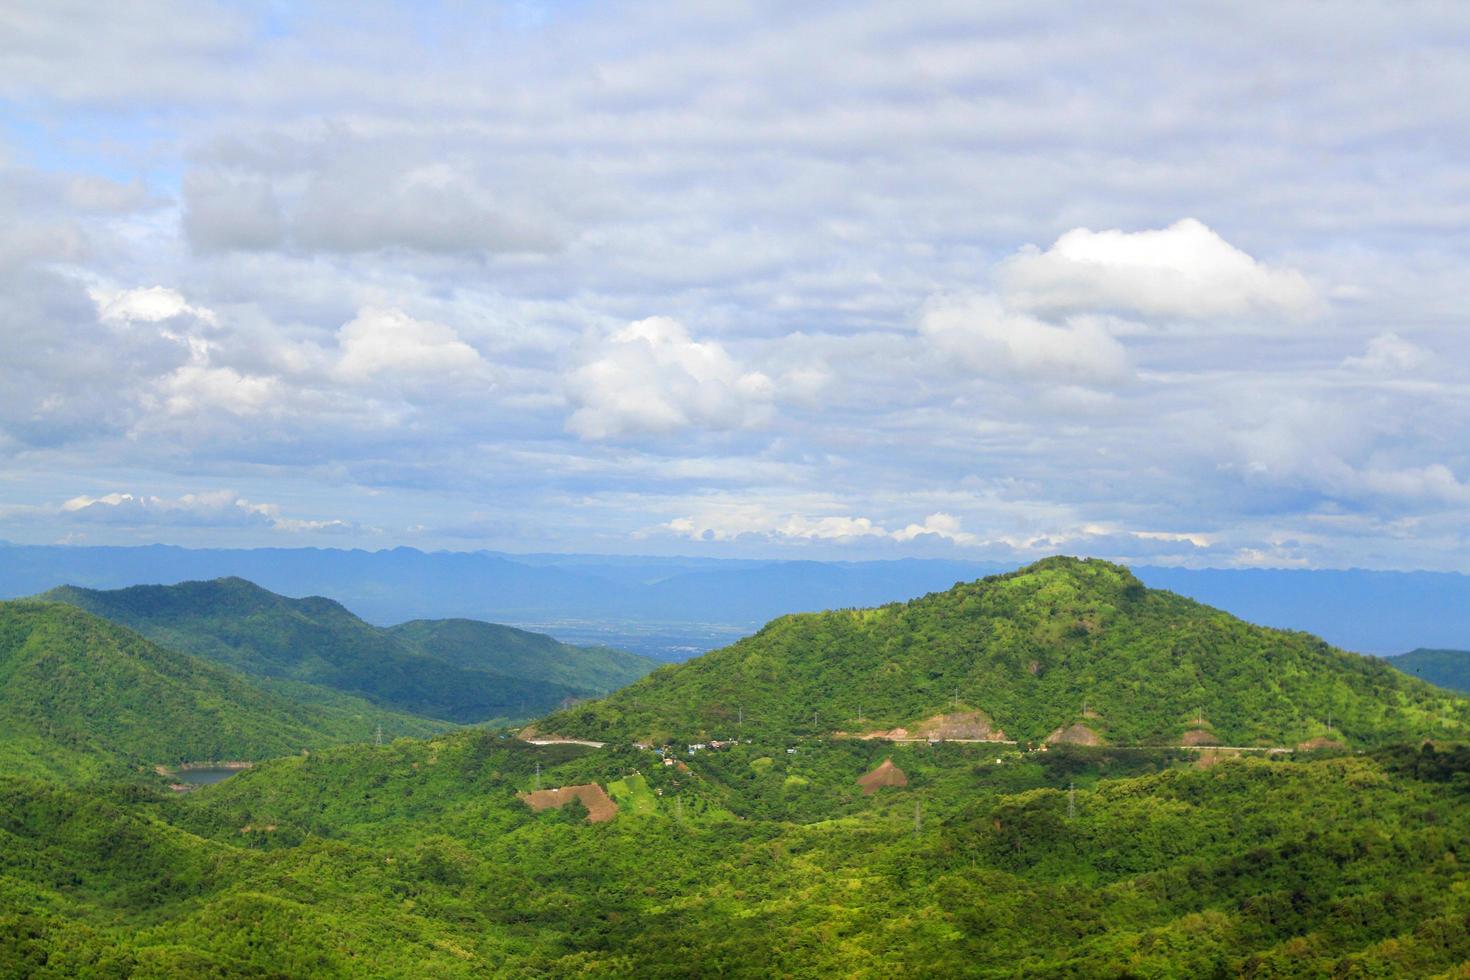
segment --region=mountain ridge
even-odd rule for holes
[[[532,641],[535,634],[513,631],[518,642],[560,658],[561,676],[575,679],[572,664],[583,658],[596,664],[594,681],[575,683],[552,679],[546,670],[512,674],[498,669],[488,655],[477,665],[436,656],[405,635],[366,623],[334,599],[318,596],[295,599],[276,594],[237,576],[167,585],[142,585],[106,591],[63,586],[42,594],[41,599],[72,604],[136,630],[163,644],[255,676],[319,685],[417,715],[463,723],[537,714],[563,701],[588,696],[619,685],[608,682],[609,673],[631,677],[654,663],[630,654],[601,650],[584,654],[548,637]]]
[[[1288,746],[1316,739],[1358,745],[1470,730],[1470,702],[1402,675],[1380,660],[1339,651],[1310,634],[1261,628],[1167,591],[1149,589],[1125,567],[1097,560],[1057,557],[900,604],[778,617],[747,639],[680,665],[665,667],[606,699],[553,714],[536,725],[541,731],[586,738],[730,737],[747,724],[808,736],[893,729],[947,712],[979,712],[1015,739],[1037,743],[1080,726],[1110,744],[1179,744],[1181,739],[1245,746]]]

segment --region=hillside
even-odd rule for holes
[[[1390,658],[1386,661],[1400,671],[1444,688],[1464,692],[1470,692],[1470,651],[1443,649],[1420,649]]]
[[[1242,759],[1200,768],[1130,771],[1142,754],[1071,749],[993,762],[980,746],[886,747],[830,742],[801,764],[698,755],[687,772],[654,764],[647,752],[530,746],[484,731],[460,731],[431,741],[348,747],[275,761],[183,799],[111,796],[0,777],[0,959],[26,976],[88,975],[98,963],[148,975],[513,976],[1143,976],[1459,976],[1470,953],[1470,893],[1463,859],[1470,750],[1448,746],[1306,760]],[[598,784],[620,805],[612,821],[592,824],[574,807],[536,812],[520,798],[539,781],[545,788]],[[774,783],[770,798],[808,798],[809,820],[763,819],[747,806],[760,782]],[[909,784],[863,795],[853,779],[892,751],[909,775]],[[818,815],[823,797],[839,806],[839,820]]]
[[[1451,697],[1376,660],[1338,651],[1312,636],[1257,627],[1172,593],[1147,589],[1125,568],[1102,561],[1052,558],[1007,575],[991,577],[898,605],[781,617],[755,635],[685,664],[667,667],[600,702],[557,713],[537,725],[544,732],[593,738],[730,737],[757,731],[808,734],[874,732],[915,726],[938,713],[958,714],[1022,742],[1037,742],[1055,734],[1116,745],[1209,742],[1246,746],[1293,745],[1317,738],[1358,746],[1470,730],[1470,701]]]
[[[296,599],[280,596],[236,577],[168,586],[138,586],[105,592],[64,586],[43,594],[42,599],[71,604],[137,631],[162,644],[257,676],[318,685],[359,696],[392,709],[469,724],[495,718],[529,717],[552,708],[564,700],[592,695],[616,685],[602,683],[610,658],[601,650],[587,655],[594,668],[588,681],[574,684],[494,669],[495,648],[453,642],[455,631],[437,645],[450,649],[457,659],[445,659],[428,652],[407,636],[369,625],[333,600],[319,597]],[[530,642],[520,637],[507,661],[521,664],[530,656]],[[575,648],[564,648],[548,637],[569,674]],[[642,658],[612,661],[624,667]]]
[[[569,691],[584,694],[609,692],[641,678],[660,665],[656,660],[607,647],[580,647],[562,643],[547,635],[474,620],[450,619],[442,620],[415,620],[389,628],[390,633],[436,659],[462,667],[561,685]]]
[[[0,602],[0,754],[7,772],[44,774],[71,780],[187,761],[258,759],[291,754],[333,743],[371,739],[378,725],[395,734],[428,735],[434,726],[357,703],[357,711],[339,704],[309,707],[260,688],[235,672],[163,648],[130,631],[66,605],[26,601]]]

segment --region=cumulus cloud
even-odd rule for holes
[[[355,382],[368,381],[385,375],[401,379],[425,378],[442,380],[479,369],[484,363],[478,351],[462,340],[452,328],[441,324],[415,319],[398,310],[365,308],[336,332],[340,355],[334,372],[341,378]]]
[[[193,363],[181,367],[160,380],[158,387],[166,411],[173,416],[191,416],[208,409],[221,409],[232,415],[246,417],[283,407],[285,392],[283,382],[275,376],[247,375],[229,367],[212,367],[205,363]]]
[[[920,316],[919,332],[935,347],[965,369],[996,377],[1012,377],[1061,384],[1108,385],[1124,381],[1131,374],[1127,352],[1096,318],[1074,317],[1060,325],[1049,324],[1029,314],[1014,312],[991,294],[933,300]]]
[[[1376,374],[1404,373],[1422,368],[1432,360],[1433,354],[1424,348],[1409,341],[1392,332],[1388,332],[1375,337],[1368,343],[1365,353],[1360,356],[1351,356],[1343,360],[1343,366],[1349,369]]]
[[[1296,319],[1320,313],[1322,301],[1314,286],[1297,270],[1266,266],[1232,245],[1199,221],[1188,217],[1164,229],[1132,232],[1078,228],[1061,235],[1045,252],[1030,245],[1001,265],[998,277],[1007,302],[1017,308],[1045,314],[1091,311],[1118,311],[1150,317],[1189,319],[1240,318],[1258,316]]]
[[[189,304],[181,293],[175,289],[159,286],[117,290],[91,289],[89,294],[97,306],[98,316],[103,322],[120,323],[144,322],[155,323],[187,315],[212,325],[217,324],[217,317],[210,309]]]
[[[71,521],[147,527],[168,526],[199,527],[260,527],[286,532],[355,530],[351,522],[335,519],[301,519],[284,516],[278,504],[252,502],[229,490],[185,494],[175,498],[116,491],[99,496],[78,495],[63,502],[57,510]]]
[[[890,530],[868,518],[848,515],[828,515],[816,516],[794,513],[779,514],[760,504],[725,503],[704,508],[700,513],[674,519],[660,526],[664,529],[686,538],[707,541],[730,541],[749,537],[789,541],[849,542],[864,539],[885,539],[896,542],[910,542],[927,537],[963,545],[975,544],[980,541],[976,535],[963,531],[960,520],[943,512],[929,515],[922,523],[911,523],[901,529]]]
[[[744,370],[719,342],[694,340],[680,322],[668,317],[653,317],[633,322],[609,335],[593,352],[592,358],[571,374],[567,381],[568,397],[577,407],[566,423],[568,430],[586,439],[605,439],[635,434],[666,433],[688,428],[733,429],[760,424],[771,416],[774,391],[772,380],[763,373]]]

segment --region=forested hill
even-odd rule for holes
[[[7,774],[28,773],[73,781],[104,775],[117,776],[140,767],[189,761],[256,760],[334,743],[369,739],[379,723],[401,734],[426,734],[433,728],[359,703],[360,712],[333,705],[306,706],[260,688],[232,671],[163,648],[129,630],[63,604],[15,601],[0,603],[0,764]]]
[[[499,656],[498,637],[482,637],[483,647],[442,642],[439,647],[454,647],[454,657],[442,657],[421,647],[414,636],[373,627],[330,598],[312,597],[297,599],[280,596],[239,578],[100,591],[64,586],[45,593],[41,599],[71,604],[137,631],[162,644],[254,675],[309,683],[356,695],[393,709],[462,723],[541,714],[565,700],[603,693],[610,688],[607,651],[586,652],[543,638],[560,657],[553,667],[526,671],[529,633],[516,638],[509,655]],[[646,673],[655,662],[621,653],[616,663],[627,679]],[[573,668],[584,660],[590,668],[584,677]]]
[[[1470,651],[1445,649],[1421,649],[1391,658],[1387,661],[1401,671],[1444,688],[1470,693]]]
[[[1213,741],[1238,746],[1295,745],[1317,739],[1363,746],[1430,735],[1461,736],[1470,730],[1470,702],[1395,671],[1382,660],[1342,652],[1307,634],[1265,629],[1169,592],[1147,589],[1124,567],[1101,561],[1058,557],[901,604],[781,617],[755,635],[684,664],[666,667],[605,700],[552,715],[537,726],[544,732],[595,738],[729,737],[754,731],[802,734],[854,733],[910,726],[936,714],[980,712],[1011,739],[1034,742],[1064,730],[1073,738],[1118,745]]]
[[[484,670],[562,685],[574,692],[607,693],[643,677],[660,664],[650,658],[603,646],[571,646],[544,634],[468,619],[415,620],[390,628],[389,632],[435,658],[463,667]]]

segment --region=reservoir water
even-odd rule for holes
[[[207,785],[219,782],[244,770],[237,767],[200,767],[185,769],[177,772],[174,777],[178,783],[197,786]]]

